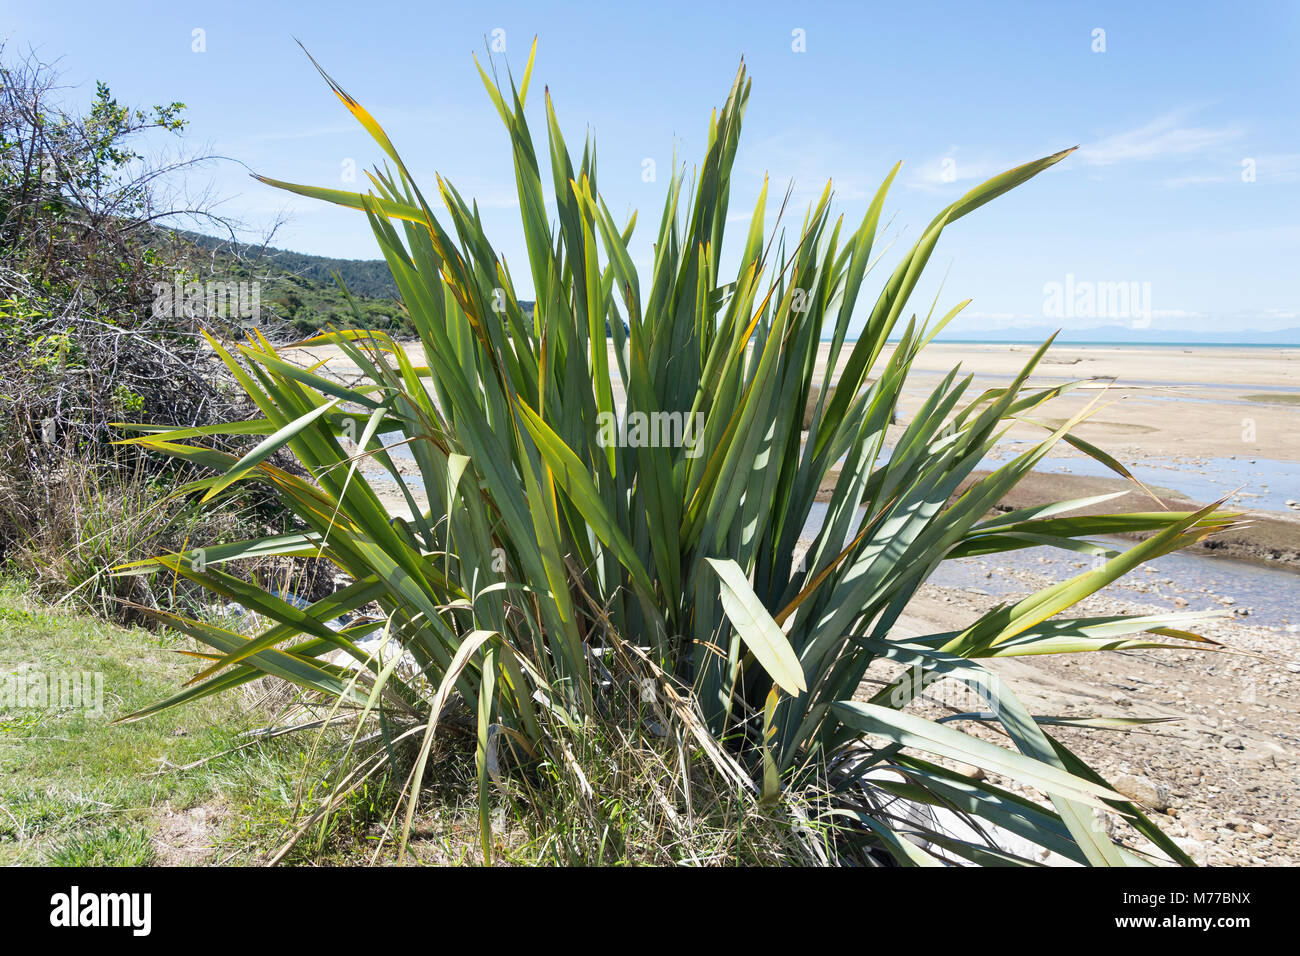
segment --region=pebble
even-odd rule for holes
[[[1175,837],[1172,841],[1199,866],[1206,866],[1208,862],[1208,854],[1204,843],[1199,840],[1188,837]]]
[[[1031,712],[1086,716],[1114,712],[1121,700],[1124,714],[1176,718],[1133,733],[1099,734],[1061,728],[1062,739],[1120,792],[1149,813],[1198,864],[1284,866],[1300,856],[1300,794],[1300,619],[1299,611],[1275,627],[1251,625],[1255,617],[1222,617],[1192,630],[1252,657],[1186,648],[1173,652],[1145,650],[1023,659],[1056,679],[1040,685],[1041,697],[1032,701]],[[1080,617],[1160,612],[1152,597],[1100,592],[1070,611]],[[925,587],[946,613],[971,621],[994,606],[996,599],[957,588]],[[1214,607],[1225,592],[1221,582],[1207,580],[1208,588],[1170,586],[1156,576],[1143,576],[1143,580],[1164,589],[1164,605]],[[1023,582],[1026,592],[1055,582],[1041,571],[994,570]],[[1114,838],[1133,849],[1151,848],[1118,818]],[[1217,606],[1228,608],[1249,604],[1245,595]],[[1015,791],[1038,801],[1043,798],[1034,791]]]
[[[1134,801],[1146,807],[1162,812],[1170,808],[1170,794],[1167,787],[1157,783],[1145,776],[1130,774],[1122,774],[1111,781],[1115,790]]]

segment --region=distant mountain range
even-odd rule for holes
[[[1300,327],[1269,331],[1242,329],[1220,331],[1159,329],[1151,327],[1135,328],[1128,326],[1103,326],[1088,328],[1062,328],[1055,341],[1060,344],[1254,345],[1300,346]],[[935,341],[964,342],[1042,342],[1057,331],[1058,326],[1039,326],[975,331],[946,329]]]

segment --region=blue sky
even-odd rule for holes
[[[13,3],[0,1],[0,38],[59,62],[70,97],[88,100],[96,78],[107,81],[121,101],[143,104],[181,99],[189,107],[188,147],[210,149],[277,178],[340,187],[348,159],[360,170],[378,160],[379,151],[330,94],[292,39],[300,40],[385,126],[417,178],[431,184],[436,170],[480,202],[489,231],[520,284],[527,279],[507,137],[469,58],[495,29],[504,30],[507,62],[521,69],[534,34],[540,37],[535,83],[549,85],[571,149],[590,128],[598,144],[601,189],[612,211],[640,209],[638,260],[645,266],[674,147],[690,163],[702,154],[709,110],[723,100],[742,53],[754,83],[733,185],[732,211],[748,213],[767,172],[777,198],[792,177],[799,211],[832,177],[841,210],[856,225],[872,192],[897,159],[905,162],[887,207],[896,254],[942,205],[1004,168],[1068,146],[1083,147],[1061,165],[953,226],[935,253],[928,296],[947,272],[942,303],[975,298],[957,330],[974,334],[992,327],[1124,325],[1105,313],[1049,314],[1050,284],[1133,283],[1134,304],[1144,300],[1151,328],[1187,331],[1300,328],[1300,3],[763,3],[451,3],[402,5],[385,3]],[[288,214],[274,244],[303,252],[368,259],[378,255],[363,216],[278,193],[251,180],[235,162],[208,168],[191,189],[210,179],[226,210],[257,230]],[[532,129],[541,131],[540,97],[531,98]],[[657,182],[642,181],[647,157],[657,162]],[[204,30],[206,52],[193,52],[193,30]],[[795,30],[803,31],[806,50],[793,50]]]

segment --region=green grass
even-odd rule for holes
[[[214,698],[130,724],[113,724],[112,720],[176,690],[192,669],[192,659],[175,652],[184,644],[141,628],[121,628],[81,614],[39,607],[13,582],[0,587],[0,678],[24,665],[42,670],[97,671],[103,673],[104,715],[49,709],[0,709],[0,865],[144,865],[153,863],[252,862],[273,852],[290,826],[300,783],[320,777],[321,766],[308,767],[304,737],[259,742],[233,753],[225,753],[249,741],[239,734],[271,720],[238,694]],[[330,859],[347,850],[338,838],[350,821],[365,818],[360,804],[311,849],[312,860]],[[210,758],[190,771],[173,769]],[[303,806],[312,808],[310,789]]]
[[[123,828],[115,826],[103,832],[77,833],[66,843],[49,852],[47,860],[50,864],[58,866],[148,866],[157,862],[158,854],[150,832],[142,827]]]

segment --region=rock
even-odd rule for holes
[[[1253,751],[1244,755],[1244,761],[1248,767],[1254,770],[1262,770],[1275,766],[1275,760],[1272,754],[1259,751]]]
[[[953,768],[957,773],[972,780],[983,780],[986,776],[985,772],[982,768],[972,765],[963,763],[959,763]]]
[[[1162,812],[1170,808],[1170,797],[1168,789],[1144,776],[1131,774],[1122,774],[1112,781],[1113,788],[1131,800],[1151,809]]]
[[[1227,749],[1240,750],[1244,749],[1244,745],[1239,737],[1225,737],[1222,742],[1222,746]]]
[[[1199,866],[1207,866],[1208,858],[1206,848],[1202,841],[1189,837],[1175,837],[1172,841]]]
[[[1273,830],[1266,825],[1255,821],[1251,826],[1255,833],[1265,837],[1271,837],[1273,834]]]

